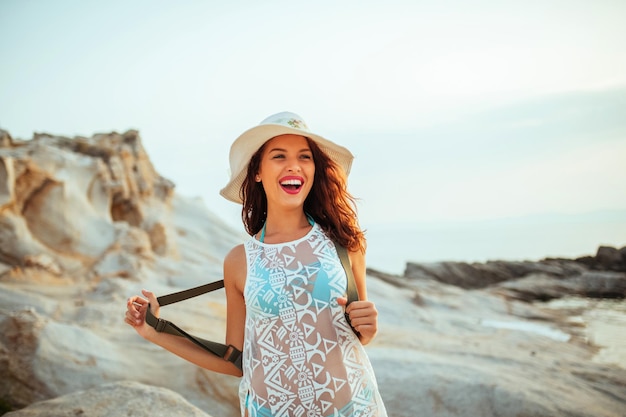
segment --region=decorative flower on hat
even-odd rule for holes
[[[293,119],[293,118],[289,120],[286,123],[294,128],[302,130],[308,130],[308,128],[304,122],[304,121],[297,119]]]

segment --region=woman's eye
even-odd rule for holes
[[[308,160],[312,159],[312,156],[307,154],[305,154],[301,155],[302,160],[303,159],[307,159]]]
[[[274,159],[280,159],[284,158],[284,155],[282,154],[276,154],[271,158]]]

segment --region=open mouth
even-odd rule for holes
[[[285,178],[280,181],[281,186],[286,192],[291,193],[295,193],[299,191],[303,184],[303,182],[301,178]]]

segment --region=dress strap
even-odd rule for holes
[[[259,238],[259,241],[262,243],[264,243],[265,234],[266,230],[266,222],[264,222],[261,232],[261,234]]]

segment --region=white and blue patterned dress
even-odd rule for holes
[[[247,266],[247,279],[244,292],[247,310],[243,356],[243,377],[240,385],[241,415],[251,417],[387,417],[386,411],[380,396],[372,367],[363,347],[345,319],[343,307],[338,305],[336,299],[346,295],[347,279],[333,243],[315,223],[307,235],[295,241],[277,244],[266,244],[252,238],[245,243]]]

